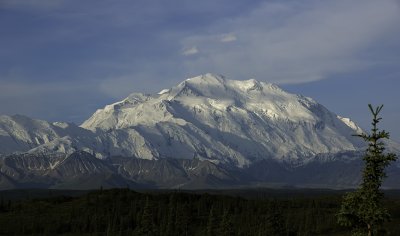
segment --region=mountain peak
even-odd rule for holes
[[[360,145],[351,135],[355,132],[347,120],[342,120],[322,106],[310,98],[286,92],[276,85],[252,79],[246,80],[230,80],[222,76],[209,73],[187,79],[169,89],[165,89],[154,95],[131,94],[128,98],[100,109],[91,117],[80,126],[86,129],[93,130],[100,130],[130,137],[131,140],[141,140],[144,150],[137,153],[158,153],[154,158],[194,158],[231,162],[239,166],[247,165],[255,160],[263,159],[269,156],[281,160],[304,160],[319,153],[327,153],[345,150],[356,150]],[[152,158],[148,154],[145,158]]]
[[[189,78],[183,81],[193,84],[224,84],[226,81],[225,77],[223,75],[219,75],[210,73],[207,73],[205,74]]]
[[[90,129],[100,128],[105,129],[111,129],[117,127],[121,128],[139,124],[154,124],[161,121],[169,121],[181,116],[169,105],[178,102],[184,106],[191,109],[199,108],[206,109],[227,110],[234,109],[258,113],[269,118],[278,118],[297,122],[304,121],[314,121],[319,120],[313,114],[312,107],[318,105],[315,101],[309,98],[299,95],[289,93],[281,89],[277,85],[259,81],[254,79],[244,80],[230,80],[221,75],[208,73],[206,74],[190,78],[169,89],[163,89],[159,93],[152,95],[147,95],[139,93],[134,93],[130,95],[125,99],[107,106],[103,109],[99,109],[91,118],[83,123],[82,127]]]
[[[242,100],[256,100],[266,96],[272,97],[276,95],[277,96],[286,97],[291,95],[274,84],[259,81],[255,79],[243,80],[230,80],[221,75],[217,75],[209,73],[198,76],[187,79],[170,89],[164,89],[157,94],[167,96],[167,100],[179,100],[181,96],[187,99],[187,97],[196,98],[200,97],[219,100],[227,100],[232,99],[237,101]]]

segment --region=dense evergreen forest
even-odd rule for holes
[[[249,191],[246,195],[246,190],[226,192],[215,194],[203,192],[193,192],[170,191],[138,192],[127,189],[113,189],[111,190],[100,190],[69,195],[58,195],[47,197],[29,199],[20,196],[12,200],[0,191],[0,235],[172,235],[213,235],[217,236],[234,235],[350,235],[350,231],[345,228],[338,226],[336,216],[339,210],[343,194],[327,192],[323,194],[308,194],[304,191],[300,194],[285,194],[285,191],[268,193],[270,192]],[[393,220],[384,226],[391,235],[400,235],[400,197],[388,195],[385,199],[385,204],[389,209]],[[45,190],[48,194],[52,195],[51,190]]]

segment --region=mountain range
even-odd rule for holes
[[[344,118],[332,112],[309,97],[288,93],[275,85],[251,79],[242,81],[230,80],[220,75],[206,74],[185,80],[172,88],[163,90],[156,94],[133,93],[125,99],[98,110],[87,120],[79,126],[72,123],[42,121],[19,115],[0,117],[0,189],[36,187],[49,188],[89,189],[100,187],[165,188],[206,188],[268,186],[291,186],[337,188],[355,187],[360,181],[361,157],[366,145],[361,139],[352,135],[365,132],[349,118]],[[400,165],[396,163],[389,168],[389,179],[384,183],[386,187],[399,188]],[[399,145],[390,139],[387,143],[389,150],[399,153]]]

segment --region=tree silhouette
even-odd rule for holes
[[[153,212],[153,206],[151,200],[147,196],[142,216],[140,228],[139,235],[155,235],[156,233],[156,225],[155,225],[153,217],[154,217]]]
[[[222,219],[219,226],[219,235],[224,236],[229,236],[234,235],[233,228],[233,226],[230,214],[229,213],[228,209],[226,210],[225,210],[222,216]]]
[[[212,236],[216,235],[217,220],[215,215],[213,207],[211,207],[208,218],[208,221],[206,229],[207,236]]]
[[[379,230],[383,230],[382,225],[389,217],[388,211],[382,206],[383,193],[380,190],[383,180],[386,176],[385,169],[391,162],[396,160],[396,155],[392,153],[385,153],[385,145],[382,141],[382,139],[389,139],[389,133],[384,130],[380,131],[377,126],[381,119],[382,119],[379,114],[383,107],[383,105],[373,108],[371,104],[369,104],[369,108],[373,116],[371,134],[364,134],[356,135],[368,142],[368,147],[364,156],[363,159],[365,165],[362,174],[362,182],[359,188],[354,192],[348,193],[344,198],[338,217],[339,224],[346,226],[353,227],[355,235],[365,235],[366,232],[370,236],[377,234]]]

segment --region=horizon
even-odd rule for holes
[[[141,2],[122,1],[112,4],[102,1],[84,1],[47,0],[39,1],[3,0],[0,4],[2,36],[0,40],[0,89],[1,115],[20,114],[42,120],[72,122],[79,125],[98,109],[122,99],[132,92],[155,93],[165,88],[169,88],[188,78],[208,72],[225,75],[228,79],[243,80],[254,78],[260,81],[275,83],[288,92],[299,94],[312,98],[338,115],[350,118],[367,131],[370,125],[369,103],[376,105],[384,104],[381,127],[389,132],[394,140],[400,140],[400,109],[397,103],[400,99],[400,43],[400,2],[396,0],[372,1],[349,1],[322,2],[313,0],[291,1],[277,1],[231,2],[227,0],[215,1],[190,2],[174,0],[167,4],[161,1]]]

